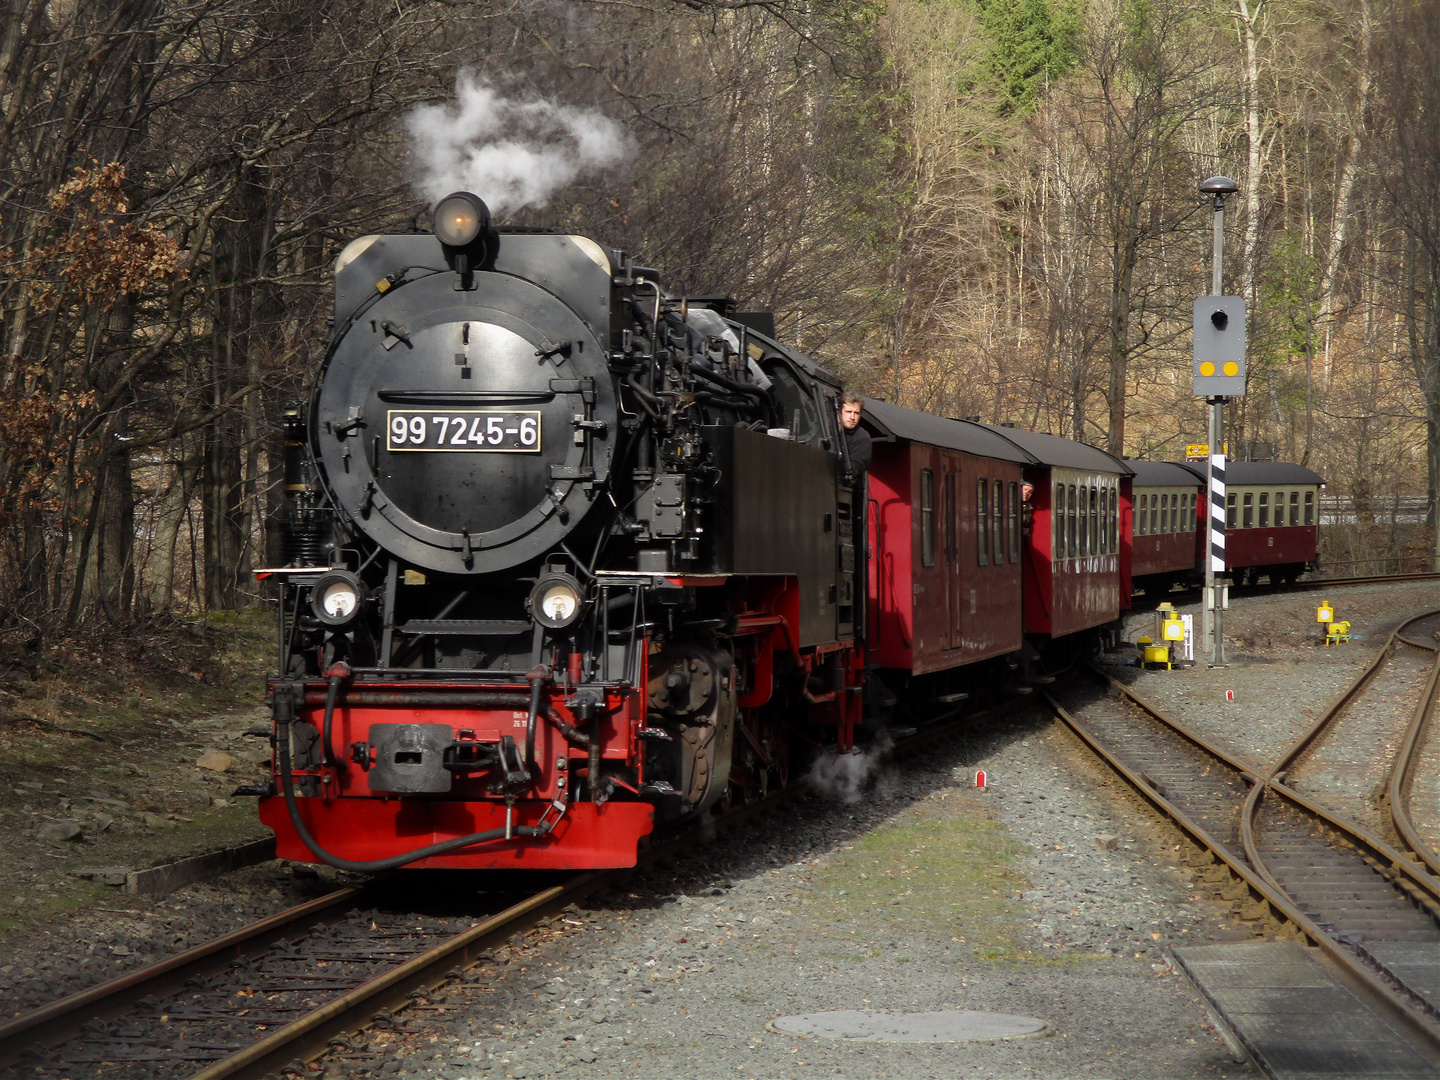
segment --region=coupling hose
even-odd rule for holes
[[[443,854],[476,844],[507,839],[507,829],[498,828],[454,838],[384,859],[369,861],[358,861],[341,858],[321,847],[309,831],[300,814],[294,788],[290,749],[290,729],[293,718],[294,701],[287,688],[276,688],[276,730],[282,789],[289,816],[298,836],[310,851],[323,862],[337,869],[361,873],[374,873],[397,868],[419,860]],[[539,838],[548,834],[551,829],[541,826],[515,826],[510,831],[511,836]]]

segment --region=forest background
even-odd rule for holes
[[[1248,393],[1226,410],[1231,455],[1300,461],[1324,474],[1333,504],[1325,554],[1339,570],[1431,566],[1440,460],[1440,2],[1405,0],[437,0],[8,0],[0,33],[0,632],[36,642],[87,627],[128,627],[257,601],[251,570],[267,562],[265,522],[279,506],[278,413],[303,392],[323,353],[333,260],[353,237],[428,225],[408,124],[422,105],[453,101],[459,77],[509,102],[601,111],[623,132],[622,152],[506,218],[591,235],[659,267],[673,291],[735,294],[742,308],[774,310],[781,334],[867,392],[916,408],[1053,432],[1138,457],[1175,460],[1204,435],[1203,403],[1190,394],[1191,301],[1209,290],[1211,209],[1196,185],[1216,173],[1240,182],[1227,211],[1226,288],[1249,304]]]

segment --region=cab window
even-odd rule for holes
[[[782,427],[789,428],[791,441],[819,445],[825,436],[816,403],[789,364],[773,355],[762,361],[761,367],[772,382],[770,391],[776,402]]]

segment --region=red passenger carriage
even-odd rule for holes
[[[1325,482],[1319,474],[1299,464],[1279,462],[1229,462],[1226,471],[1226,571],[1237,584],[1252,583],[1267,575],[1272,583],[1292,582],[1306,571],[1318,567],[1318,503]],[[1203,466],[1189,466],[1203,478]]]
[[[1126,462],[1134,473],[1129,499],[1132,510],[1131,549],[1131,574],[1133,587],[1154,596],[1163,596],[1177,583],[1188,583],[1195,578],[1203,545],[1203,481],[1190,469],[1175,463],[1130,460]]]
[[[1121,587],[1126,570],[1122,558],[1124,531],[1120,498],[1122,481],[1130,476],[1130,467],[1100,449],[1054,436],[1005,427],[988,428],[1026,454],[1025,480],[1033,486],[1033,523],[1025,553],[1024,625],[1027,634],[1059,637],[1099,628],[1115,621],[1129,604],[1129,590]]]
[[[1022,467],[1028,456],[988,429],[872,400],[866,402],[866,421],[877,439],[869,478],[868,511],[870,546],[868,654],[872,666],[921,677],[1014,654],[1022,648]],[[947,697],[945,680],[934,680],[936,694]]]

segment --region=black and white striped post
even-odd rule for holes
[[[1223,407],[1227,396],[1242,396],[1245,391],[1245,312],[1243,298],[1222,296],[1222,262],[1225,195],[1238,191],[1237,183],[1221,175],[1202,182],[1200,192],[1213,196],[1214,212],[1212,286],[1210,295],[1195,300],[1193,394],[1205,397],[1209,405],[1207,483],[1209,513],[1202,637],[1210,641],[1212,666],[1225,664],[1222,627],[1223,579],[1217,588],[1217,576],[1223,577],[1226,568],[1225,551],[1226,500]]]
[[[1217,666],[1225,663],[1222,626],[1223,587],[1217,588],[1217,578],[1223,578],[1226,569],[1225,550],[1226,498],[1225,463],[1223,432],[1223,397],[1209,398],[1210,410],[1209,425],[1210,453],[1208,457],[1207,480],[1209,515],[1208,553],[1206,562],[1203,623],[1202,634],[1209,637],[1212,652],[1211,665]]]

